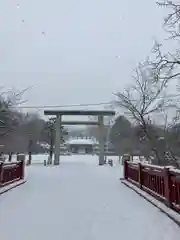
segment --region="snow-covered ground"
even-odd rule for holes
[[[52,166],[45,167],[42,165],[33,165],[27,168],[28,182],[25,184],[5,194],[0,197],[0,239],[5,240],[51,240],[55,239],[68,240],[107,240],[111,239],[136,240],[175,240],[179,239],[180,233],[178,226],[156,208],[133,191],[125,186],[119,181],[120,173],[122,169],[118,163],[113,167],[107,165],[103,166],[97,166],[98,158],[95,156],[73,156],[69,157],[61,156],[61,165],[57,167]]]
[[[45,154],[32,154],[32,164],[43,164],[45,159],[47,162],[49,154],[47,153]],[[143,163],[147,163],[147,162],[143,156],[133,156],[133,162],[136,162],[134,163],[141,161]],[[119,161],[119,156],[107,156],[107,159],[114,159],[112,160],[116,162],[115,163]],[[17,156],[14,154],[12,157],[12,161],[16,161],[17,160]],[[63,157],[63,159],[69,159],[69,156],[65,156],[61,156],[61,158]],[[8,161],[8,155],[5,155],[6,161],[7,163]],[[87,156],[87,159],[89,156],[91,160],[89,161],[92,161],[91,155]],[[28,155],[26,155],[26,162],[28,159]],[[122,157],[122,155],[120,158],[121,161]],[[54,156],[53,157],[54,159]],[[97,156],[96,157],[97,159]],[[77,161],[77,158],[76,159]]]
[[[32,164],[43,164],[44,162],[44,160],[48,160],[48,158],[49,154],[47,153],[45,154],[32,154]],[[87,162],[89,158],[90,162],[95,161],[97,160],[97,156],[96,156],[92,158],[92,155],[86,155],[86,161],[84,162]],[[67,156],[62,155],[61,157],[60,155],[60,159],[63,158],[63,160],[67,160],[68,162],[68,160],[73,161],[71,160],[75,158],[69,158],[71,157],[67,155]],[[116,162],[118,161],[119,157],[117,156],[109,156],[106,158],[111,159],[112,159]],[[12,157],[12,161],[16,161],[17,160],[17,156],[14,154]],[[82,159],[80,161],[85,158],[83,157],[85,156],[83,156],[79,158],[79,154],[78,157],[76,155],[75,160],[78,161],[78,159]],[[8,155],[5,155],[6,161],[7,163],[8,161]],[[28,155],[26,155],[26,162],[28,159]],[[54,159],[54,156],[53,157]]]

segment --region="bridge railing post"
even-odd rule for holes
[[[17,161],[19,161],[19,169],[20,179],[24,179],[25,171],[25,154],[18,154],[17,157]]]
[[[164,171],[164,192],[166,201],[166,205],[169,207],[173,206],[172,205],[171,200],[171,187],[170,180],[171,182],[169,168],[165,167],[163,171]]]
[[[128,154],[124,154],[122,158],[122,162],[124,169],[124,179],[128,179],[128,163],[130,160],[130,155]]]
[[[143,181],[142,171],[143,167],[141,163],[138,163],[138,180],[140,189],[142,189]]]
[[[123,164],[124,168],[124,179],[126,179],[127,181],[128,177],[128,160],[124,160],[124,166]]]
[[[0,188],[2,184],[2,182],[3,178],[2,180],[3,176],[3,162],[0,162]]]
[[[23,180],[25,175],[25,161],[21,160],[23,161],[20,161],[19,166],[20,175],[20,179]]]

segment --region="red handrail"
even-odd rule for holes
[[[0,187],[4,187],[4,186],[12,183],[16,181],[18,181],[24,179],[24,161],[19,161],[12,163],[8,163],[0,162]]]
[[[161,167],[152,165],[137,163],[133,163],[125,160],[124,165],[124,179],[125,179],[129,181],[133,184],[145,191],[153,196],[157,199],[163,202],[169,207],[179,212],[180,210],[180,171],[178,170],[165,167]]]

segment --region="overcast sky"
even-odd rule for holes
[[[44,1],[40,0],[2,0],[0,10],[0,76],[1,80],[0,85],[9,88],[23,89],[24,87],[33,86],[24,97],[28,100],[27,105],[55,105],[89,103],[97,103],[112,100],[112,92],[122,90],[127,83],[131,81],[132,70],[140,60],[144,59],[150,52],[154,38],[161,40],[164,38],[164,32],[162,26],[164,11],[158,8],[154,0],[138,0],[134,1],[130,0],[123,1],[119,0],[48,0]]]

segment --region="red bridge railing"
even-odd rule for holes
[[[173,169],[166,167],[162,167],[151,165],[146,165],[139,163],[135,163],[127,161],[125,161],[124,164],[124,178],[141,189],[152,195],[154,197],[164,203],[169,207],[177,211],[178,212],[180,212],[180,171],[175,169]]]
[[[3,187],[16,181],[18,181],[24,179],[24,161],[16,161],[18,162],[10,163],[6,163],[0,162],[0,187]]]

